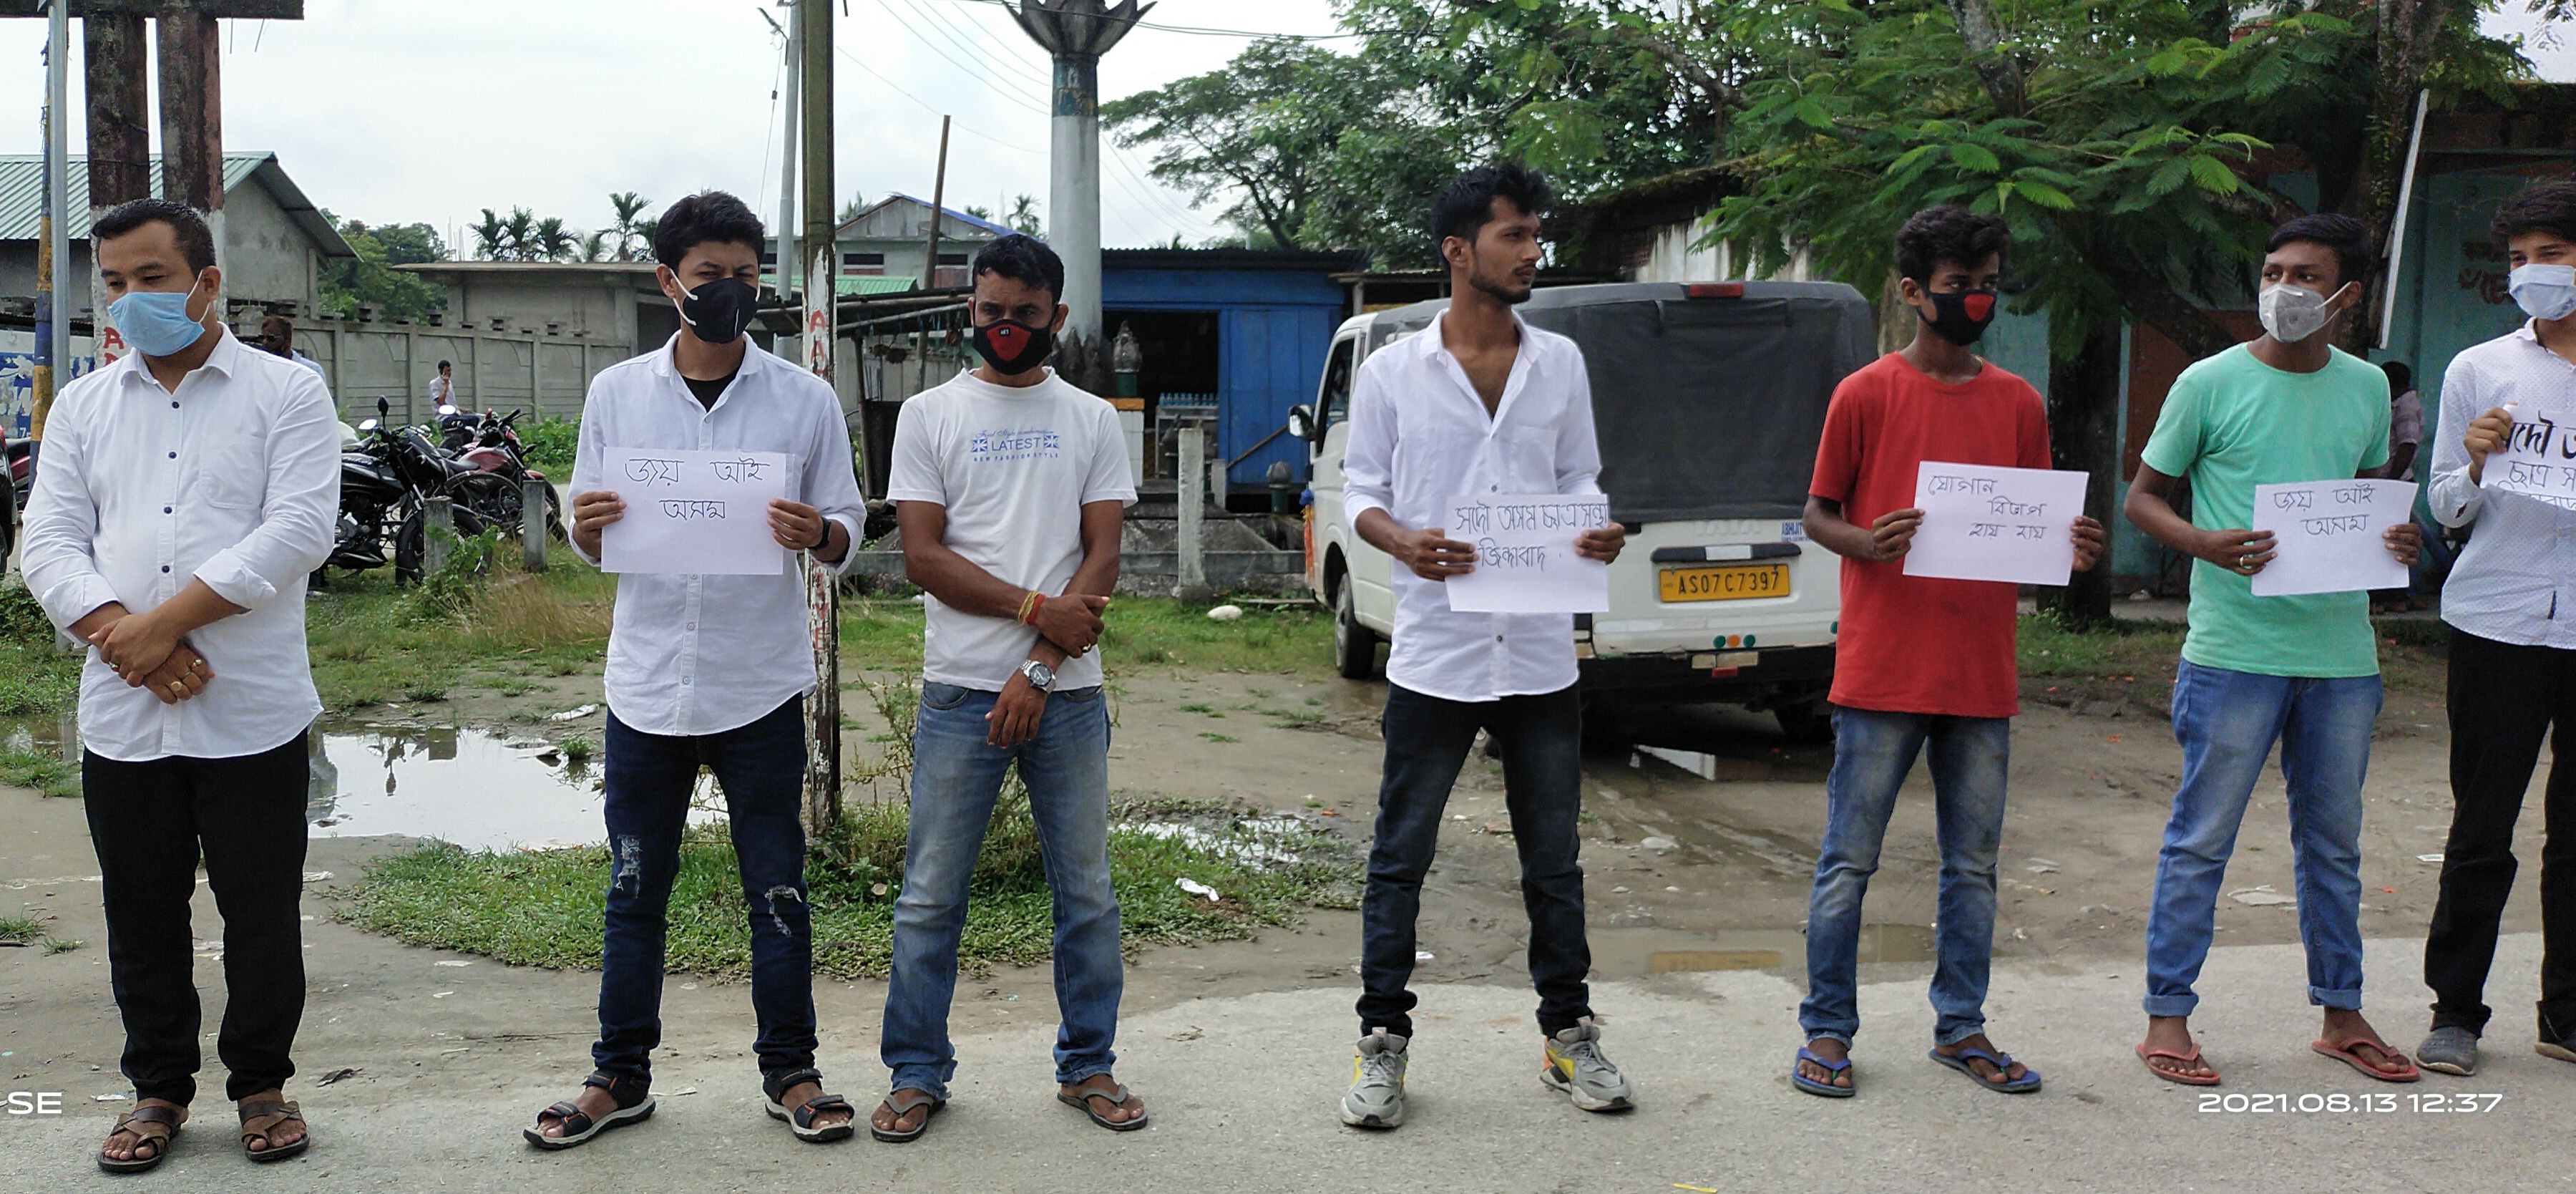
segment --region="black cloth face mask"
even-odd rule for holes
[[[1936,308],[1936,317],[1927,321],[1935,333],[1954,344],[1964,347],[1979,341],[1997,314],[1998,293],[1993,289],[1944,292],[1925,292]]]
[[[1053,350],[1055,337],[1050,329],[1004,320],[974,327],[972,335],[972,346],[979,356],[996,372],[1007,377],[1017,377],[1043,365]]]
[[[693,290],[683,289],[678,311],[693,335],[710,344],[729,344],[742,337],[753,318],[757,303],[757,290],[747,282],[730,277],[704,283]]]

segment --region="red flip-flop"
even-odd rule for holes
[[[2320,1055],[2341,1061],[2368,1077],[2389,1083],[2413,1083],[2421,1080],[2422,1074],[2413,1062],[2397,1051],[2383,1043],[2368,1041],[2352,1041],[2338,1048],[2323,1039],[2312,1043],[2312,1050]],[[2403,1068],[2398,1070],[2383,1070],[2372,1065],[2353,1050],[2366,1044],[2384,1055],[2395,1058]]]
[[[2221,1084],[2221,1075],[2214,1070],[2204,1074],[2188,1074],[2156,1067],[2152,1063],[2152,1059],[2159,1058],[2190,1064],[2202,1063],[2202,1050],[2197,1043],[2186,1053],[2160,1048],[2151,1049],[2142,1043],[2134,1047],[2135,1051],[2150,1073],[2160,1079],[2177,1084],[2198,1087],[2213,1087]]]

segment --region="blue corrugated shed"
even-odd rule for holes
[[[1232,460],[1282,426],[1291,407],[1315,398],[1334,331],[1348,312],[1348,294],[1334,275],[1366,268],[1364,256],[1338,253],[1159,249],[1104,251],[1102,308],[1120,311],[1206,312],[1216,314],[1218,343],[1219,450]],[[1287,461],[1302,483],[1308,457],[1300,442],[1283,436],[1230,470],[1232,484],[1259,487],[1273,461]]]

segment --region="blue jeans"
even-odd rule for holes
[[[667,908],[678,868],[679,848],[700,767],[711,768],[725,796],[751,934],[751,993],[758,1028],[755,1051],[764,1076],[812,1067],[817,1043],[801,816],[805,754],[803,699],[800,695],[748,725],[712,735],[666,736],[639,732],[608,714],[604,751],[605,818],[614,868],[607,896],[596,1067],[613,1076],[649,1081],[651,1051],[660,1044]]]
[[[1540,998],[1536,1021],[1551,1036],[1591,1015],[1586,978],[1590,966],[1578,841],[1581,775],[1579,703],[1575,689],[1465,703],[1421,694],[1391,684],[1381,724],[1387,752],[1363,906],[1363,993],[1357,1005],[1362,1034],[1383,1026],[1396,1035],[1411,1036],[1410,1011],[1418,1001],[1407,985],[1414,965],[1421,884],[1433,860],[1445,805],[1480,727],[1488,731],[1504,765],[1507,808],[1522,870],[1521,888],[1531,925],[1528,954],[1531,977]]]
[[[2364,952],[2359,927],[2361,797],[2374,724],[2382,703],[2381,677],[2329,678],[2281,677],[2204,667],[2180,662],[2171,706],[2175,734],[2184,752],[2184,771],[2161,849],[2147,934],[2147,992],[2142,1005],[2149,1016],[2189,1016],[2198,1005],[2195,983],[2212,942],[2215,907],[2247,804],[2276,741],[2280,744],[2294,857],[2295,892],[2313,1005],[2347,1010],[2360,1008]]]
[[[1864,899],[1902,783],[1928,744],[1942,863],[1937,896],[1936,969],[1930,987],[1937,1045],[1952,1045],[1985,1030],[1983,1007],[1989,984],[1999,851],[2010,752],[2010,719],[1886,712],[1836,706],[1832,713],[1836,754],[1827,780],[1828,820],[1812,887],[1807,936],[1808,995],[1800,1007],[1800,1024],[1809,1039],[1826,1038],[1849,1044],[1858,1028],[1856,969]]]
[[[948,1025],[972,875],[1006,773],[1016,761],[1029,798],[1053,902],[1055,993],[1062,1022],[1054,1053],[1060,1085],[1111,1072],[1123,974],[1119,911],[1107,857],[1109,722],[1099,687],[1051,694],[1035,738],[1011,748],[988,745],[986,717],[998,693],[925,682],[916,722],[906,870],[895,911],[892,972],[880,1051],[896,1089],[919,1089],[944,1100],[956,1065]]]

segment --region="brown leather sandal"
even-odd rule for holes
[[[239,1104],[240,1134],[246,1156],[253,1162],[268,1163],[284,1160],[302,1153],[312,1144],[310,1132],[287,1145],[255,1149],[249,1146],[255,1141],[265,1143],[275,1130],[288,1123],[304,1124],[297,1102],[277,1100],[258,1100]]]
[[[146,1105],[119,1116],[110,1134],[109,1143],[120,1133],[137,1137],[137,1148],[148,1143],[152,1150],[149,1156],[135,1156],[120,1160],[106,1155],[104,1142],[97,1159],[100,1170],[110,1173],[141,1173],[155,1168],[165,1160],[182,1123],[181,1110],[168,1106]]]

